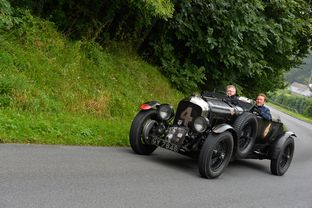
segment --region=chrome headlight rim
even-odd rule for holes
[[[201,133],[205,132],[208,128],[209,124],[209,119],[205,117],[201,116],[200,116],[196,118],[193,123],[193,128],[196,132]]]
[[[173,108],[171,105],[167,104],[162,104],[157,107],[157,117],[161,120],[166,121],[170,119],[170,117],[171,119],[174,113]]]

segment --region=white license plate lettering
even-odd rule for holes
[[[177,145],[172,144],[165,141],[158,140],[156,139],[152,139],[151,142],[152,145],[160,146],[160,147],[173,151],[178,152],[178,148]]]

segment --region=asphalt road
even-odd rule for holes
[[[270,175],[269,161],[248,160],[231,163],[218,179],[210,180],[201,178],[198,173],[196,161],[163,149],[157,149],[152,156],[141,156],[133,154],[129,148],[84,147],[62,146],[28,145],[0,144],[0,208],[74,208],[131,207],[135,208],[140,207],[183,207],[188,208],[192,207],[235,208],[264,208],[268,207],[291,208],[312,208],[312,125],[303,122],[280,113],[283,121],[287,124],[289,129],[297,133],[295,156],[287,173],[281,177]]]

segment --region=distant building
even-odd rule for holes
[[[293,82],[290,86],[289,89],[292,93],[301,95],[306,96],[310,96],[308,97],[312,96],[312,92],[309,87],[308,85],[302,84],[297,82]]]

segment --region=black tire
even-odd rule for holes
[[[147,144],[142,136],[142,132],[144,127],[147,122],[156,118],[156,111],[154,110],[151,110],[147,111],[140,111],[136,116],[133,121],[131,126],[129,135],[130,143],[132,150],[136,153],[142,155],[148,155],[152,153],[152,152],[158,147],[153,145]]]
[[[276,159],[271,159],[270,170],[271,168],[271,173],[275,175],[280,176],[284,175],[288,169],[291,163],[293,157],[294,149],[295,143],[294,145],[294,140],[292,137],[288,137],[285,141],[280,150],[275,149],[274,151],[279,151]]]
[[[237,133],[237,140],[236,149],[237,149],[235,154],[238,159],[247,157],[248,155],[251,151],[254,145],[257,136],[258,126],[258,122],[256,117],[253,113],[246,112],[239,116],[238,116],[234,122],[233,127],[236,131]]]
[[[198,163],[199,171],[201,176],[207,178],[215,178],[220,176],[229,163],[232,153],[234,144],[233,143],[233,138],[231,133],[226,131],[226,132],[219,134],[210,134],[205,141],[203,145],[198,159]]]

